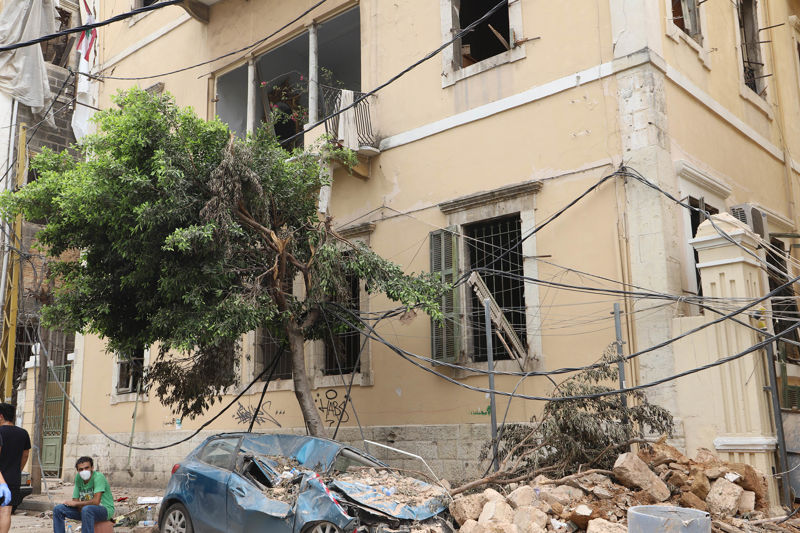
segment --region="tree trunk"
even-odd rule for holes
[[[292,359],[293,379],[295,392],[307,429],[311,435],[323,437],[327,437],[327,431],[313,398],[309,380],[306,370],[304,345],[305,340],[300,327],[290,321],[286,326],[287,336]]]

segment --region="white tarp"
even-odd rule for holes
[[[356,124],[355,108],[351,107],[354,101],[354,92],[351,90],[342,90],[341,93],[339,109],[343,109],[348,108],[339,115],[337,138],[338,142],[343,146],[354,151],[358,151],[359,147]]]
[[[78,74],[77,86],[76,103],[72,119],[72,126],[75,138],[79,140],[88,134],[94,132],[94,124],[89,121],[96,111],[92,107],[97,107],[97,82],[87,76]],[[90,73],[96,57],[95,46],[91,45],[88,52],[88,60],[85,53],[80,53],[78,72],[85,73]],[[92,13],[88,11],[89,6],[85,0],[80,5],[81,20],[83,25],[93,18]],[[84,40],[93,44],[90,38],[85,36]]]
[[[30,107],[35,115],[41,115],[52,102],[52,96],[49,85],[47,70],[40,45],[36,44],[10,51],[0,52],[0,90],[14,97],[19,103]],[[32,39],[55,32],[55,8],[52,0],[6,0],[4,8],[0,16],[0,46],[12,44]]]

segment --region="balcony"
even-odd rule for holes
[[[343,145],[356,151],[360,156],[369,158],[379,154],[378,146],[380,141],[373,131],[370,110],[369,97],[361,100],[365,93],[320,85],[321,112],[323,117],[327,117],[339,111],[351,101],[358,101],[356,106],[329,118],[325,122],[325,132],[331,138],[336,140]]]

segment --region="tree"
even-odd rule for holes
[[[213,404],[225,388],[235,384],[241,335],[263,325],[283,332],[292,361],[296,396],[310,433],[323,436],[326,432],[313,401],[305,364],[304,343],[326,333],[325,321],[339,328],[356,320],[332,304],[346,295],[348,278],[355,276],[372,292],[381,292],[405,307],[417,306],[440,319],[437,298],[443,288],[438,278],[425,274],[411,275],[364,247],[347,242],[333,230],[331,218],[317,215],[318,192],[328,179],[316,156],[298,150],[292,154],[282,149],[267,128],[244,140],[235,138],[222,122],[201,120],[190,109],[179,109],[170,96],[156,96],[134,89],[117,94],[115,108],[97,113],[98,134],[86,138],[76,148],[82,158],[45,150],[32,161],[38,180],[2,198],[5,217],[20,212],[28,219],[45,222],[37,239],[51,259],[57,286],[53,303],[43,310],[44,321],[52,326],[98,334],[107,339],[110,350],[124,354],[148,346],[158,346],[158,356],[147,370],[147,381],[162,401],[184,416],[195,417]],[[352,154],[328,144],[321,147],[326,156],[352,161]],[[294,280],[301,279],[305,294],[293,294]]]

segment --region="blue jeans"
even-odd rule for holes
[[[87,505],[81,508],[59,504],[53,510],[53,529],[54,533],[65,533],[65,517],[76,520],[80,519],[82,524],[82,533],[94,533],[94,528],[95,522],[100,522],[108,520],[108,515],[105,507],[96,505]]]

